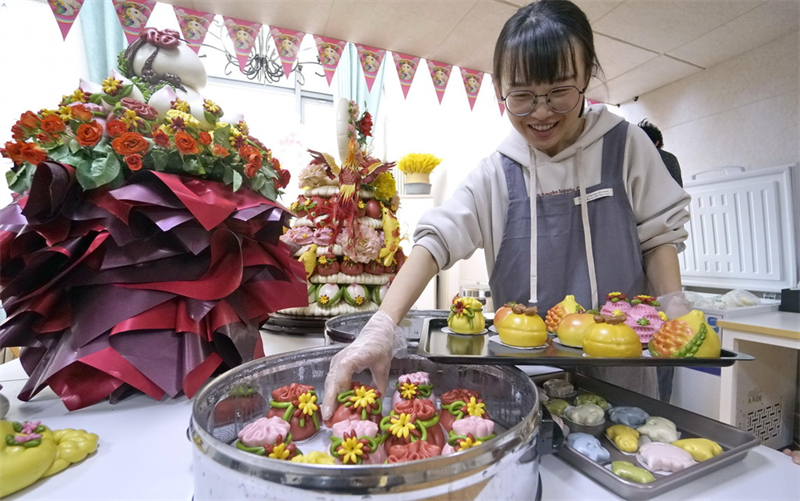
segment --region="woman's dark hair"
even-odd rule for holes
[[[505,24],[498,38],[494,52],[493,77],[499,86],[506,80],[508,85],[549,84],[576,76],[576,48],[584,53],[585,75],[596,76],[602,72],[596,55],[591,26],[585,14],[573,3],[567,0],[539,0],[519,9]]]

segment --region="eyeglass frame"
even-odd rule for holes
[[[584,95],[588,87],[588,83],[581,91],[577,86],[573,85],[555,87],[551,89],[546,94],[540,95],[535,94],[533,91],[523,90],[517,90],[511,91],[501,98],[507,111],[512,115],[519,117],[524,117],[533,113],[536,109],[538,102],[538,97],[546,97],[551,93],[558,90],[568,88],[573,88],[578,91],[579,98],[573,107],[566,111],[555,111],[550,105],[549,101],[545,98],[545,103],[550,110],[554,113],[562,114],[566,114],[574,110],[581,101],[580,96]],[[507,97],[515,92],[526,92],[533,95],[533,104],[531,109],[529,112],[522,114],[516,114],[511,111],[506,103]]]

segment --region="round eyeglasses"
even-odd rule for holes
[[[512,91],[502,98],[508,111],[514,116],[523,117],[529,115],[535,110],[539,97],[546,97],[545,101],[550,110],[556,113],[563,114],[570,112],[578,105],[586,89],[581,90],[574,86],[563,86],[551,89],[547,94],[539,95],[527,90],[522,90]]]

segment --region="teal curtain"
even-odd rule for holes
[[[89,80],[99,83],[108,76],[111,69],[117,67],[117,56],[127,45],[123,30],[118,19],[111,0],[86,0],[80,12],[81,26],[89,72]]]
[[[381,96],[385,69],[391,60],[390,53],[386,54],[373,84],[371,93],[367,89],[366,80],[357,55],[357,51],[354,44],[348,43],[344,51],[337,70],[339,93],[341,97],[354,101],[358,104],[361,111],[369,111],[373,118],[373,123],[378,123]],[[390,61],[386,61],[387,57]]]

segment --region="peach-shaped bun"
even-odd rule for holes
[[[583,347],[584,337],[589,328],[595,323],[594,316],[588,313],[573,313],[565,315],[557,328],[556,333],[560,341],[567,346]]]
[[[584,352],[591,357],[628,358],[636,358],[642,356],[642,346],[638,336],[632,328],[624,323],[626,315],[622,314],[612,317],[601,315],[595,315],[595,324],[588,329],[584,337],[583,344]]]
[[[503,343],[513,346],[526,347],[534,347],[542,345],[547,341],[547,331],[543,319],[539,316],[537,307],[529,307],[519,302],[512,307],[512,312],[504,317],[499,324],[494,325]]]

